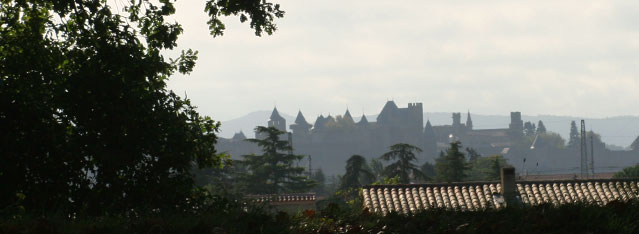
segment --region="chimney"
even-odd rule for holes
[[[518,199],[516,198],[517,194],[515,179],[515,168],[511,167],[506,167],[501,169],[501,181],[502,195],[507,205],[514,205],[519,203]]]

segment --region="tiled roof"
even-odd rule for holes
[[[363,199],[365,207],[374,212],[385,214],[394,211],[401,213],[412,213],[421,209],[442,208],[460,210],[476,210],[496,208],[502,208],[505,204],[501,192],[501,184],[497,182],[474,182],[472,183],[425,184],[397,185],[382,185],[364,186],[363,191]],[[556,205],[581,201],[586,202],[591,202],[602,205],[614,200],[639,199],[639,180],[614,179],[606,180],[534,181],[517,181],[516,185],[522,204],[538,205],[544,203],[551,203]]]
[[[315,193],[294,193],[292,194],[276,194],[254,195],[248,195],[247,197],[252,200],[258,202],[280,203],[286,203],[309,202],[315,202],[316,198]]]

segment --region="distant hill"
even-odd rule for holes
[[[592,130],[601,135],[604,142],[621,147],[628,147],[639,134],[639,116],[616,116],[618,117],[599,118],[593,119],[585,118],[587,130]],[[234,119],[222,122],[220,137],[231,138],[235,132],[243,131],[248,138],[254,137],[253,130],[256,126],[265,125],[271,113],[270,110],[252,112],[244,116]],[[548,131],[559,133],[567,141],[570,128],[570,121],[575,120],[579,126],[580,117],[560,116],[544,115],[534,116],[522,115],[523,122],[530,121],[536,124],[540,120],[542,120]],[[471,113],[473,124],[475,129],[484,129],[507,128],[510,122],[510,116],[502,115],[484,115]],[[433,125],[450,125],[452,122],[452,114],[448,112],[424,112],[424,123],[429,119]],[[286,120],[288,125],[294,122],[295,117],[285,113],[279,112]],[[368,121],[375,121],[377,115],[367,115]],[[306,116],[308,122],[314,121],[315,117]],[[466,121],[466,115],[462,113],[462,122]],[[359,117],[353,118],[358,121]]]

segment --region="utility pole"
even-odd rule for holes
[[[595,173],[594,164],[594,141],[593,139],[594,135],[594,131],[593,133],[591,129],[590,143],[591,151],[591,162],[590,166],[593,178],[594,178]]]
[[[309,177],[313,176],[312,175],[312,156],[310,155],[308,155],[308,161],[309,159],[308,163],[309,173]]]
[[[581,123],[581,134],[580,141],[581,171],[581,178],[583,179],[587,178],[589,173],[588,170],[588,165],[587,148],[586,133],[585,126],[585,122],[582,118]]]

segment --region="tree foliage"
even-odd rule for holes
[[[536,130],[538,134],[542,134],[546,133],[547,130],[545,126],[541,120],[538,121],[537,130]]]
[[[316,184],[304,174],[305,168],[292,165],[296,161],[300,160],[305,156],[291,154],[292,147],[288,141],[280,140],[280,135],[285,133],[274,127],[257,126],[256,130],[257,134],[265,136],[265,139],[247,139],[248,141],[256,143],[262,150],[263,155],[244,155],[244,160],[241,162],[247,166],[248,172],[242,179],[248,189],[248,193],[263,194],[274,194],[288,192],[304,192],[309,190]]]
[[[427,179],[427,177],[420,171],[418,166],[411,162],[418,160],[415,153],[419,153],[423,151],[415,146],[408,144],[400,143],[391,146],[390,151],[382,155],[380,158],[386,161],[397,160],[396,162],[392,163],[385,167],[385,175],[388,177],[393,177],[398,176],[400,183],[408,184],[410,181],[411,174],[415,178]]]
[[[575,121],[571,121],[571,125],[570,129],[568,145],[567,146],[571,148],[578,148],[578,147],[580,143],[580,134]]]
[[[466,161],[464,153],[460,151],[461,145],[459,141],[449,143],[451,144],[445,155],[442,151],[439,158],[437,158],[435,167],[437,174],[437,180],[447,182],[456,182],[463,181],[467,176],[468,164]]]
[[[634,165],[636,166],[628,167],[624,168],[623,170],[618,172],[613,175],[613,178],[628,178],[639,179],[639,165]]]
[[[366,159],[359,155],[353,155],[346,161],[346,172],[342,178],[340,187],[341,189],[350,188],[359,188],[366,184],[374,181],[375,177],[373,173],[367,168]]]
[[[0,145],[0,185],[0,208],[16,201],[16,194],[22,194],[23,204],[27,209],[45,212],[60,210],[86,210],[95,213],[130,210],[134,208],[169,210],[187,206],[187,198],[192,195],[193,183],[191,171],[193,166],[202,167],[221,166],[226,158],[216,155],[214,146],[219,123],[199,114],[188,99],[182,98],[166,88],[167,79],[176,72],[189,73],[195,65],[198,51],[184,50],[178,57],[166,59],[161,52],[175,48],[183,29],[179,23],[165,20],[176,11],[171,1],[129,0],[126,7],[115,12],[103,1],[45,1],[0,1]],[[270,34],[276,29],[271,20],[284,15],[277,5],[264,1],[209,0],[205,7],[211,18],[210,23],[213,35],[221,35],[225,27],[218,16],[239,15],[241,21],[249,20],[257,35],[265,32]]]

